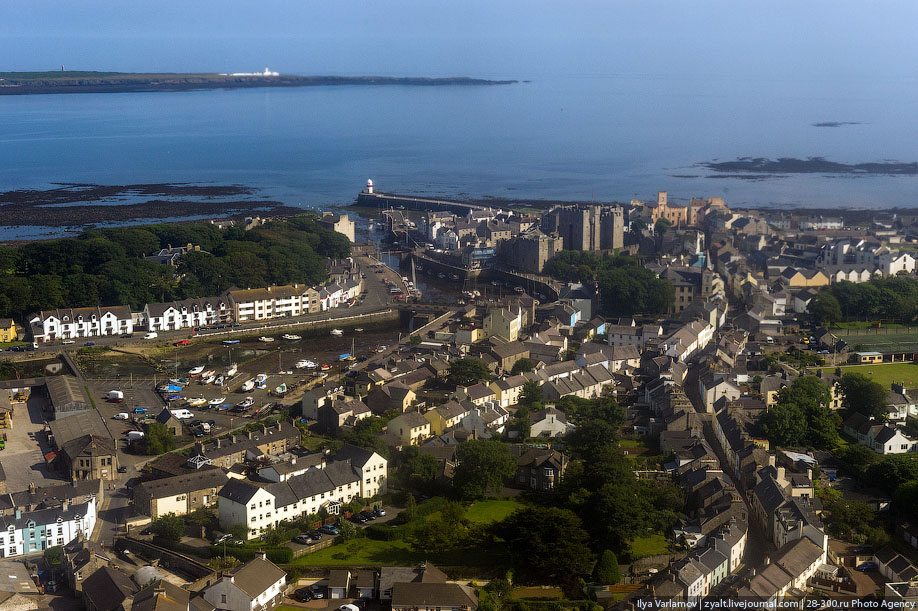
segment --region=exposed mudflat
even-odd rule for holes
[[[87,227],[97,224],[123,223],[145,219],[172,219],[233,216],[259,214],[275,216],[298,213],[301,209],[287,206],[280,202],[261,199],[250,188],[237,185],[199,185],[178,183],[171,184],[109,185],[77,184],[63,184],[58,188],[43,190],[17,190],[0,193],[0,225],[7,226]]]
[[[714,162],[703,162],[697,165],[708,170],[728,174],[735,174],[739,177],[744,174],[754,173],[761,177],[778,174],[827,174],[903,176],[918,175],[918,162],[879,161],[850,164],[831,161],[821,157],[811,157],[803,159],[785,157],[774,159],[758,157],[743,157],[732,161]]]

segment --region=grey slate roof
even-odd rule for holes
[[[233,571],[233,583],[252,598],[257,598],[277,581],[286,577],[286,573],[271,562],[261,558],[257,557]]]
[[[221,488],[230,480],[222,469],[217,468],[196,471],[188,474],[142,482],[136,486],[147,491],[151,498],[159,498],[187,493],[208,488]]]
[[[248,502],[258,491],[258,487],[238,479],[230,477],[217,495],[237,503],[244,504]]]

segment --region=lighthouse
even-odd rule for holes
[[[373,183],[372,179],[368,179],[367,182],[366,187],[366,191],[364,191],[368,194],[373,194]]]

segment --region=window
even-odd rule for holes
[[[265,501],[265,506],[270,506],[271,504],[271,500],[269,499]]]
[[[253,503],[250,505],[250,509],[256,509],[256,505],[257,504]]]
[[[64,540],[63,538],[59,538],[56,540],[56,544],[59,545],[64,545]]]
[[[221,603],[226,603],[227,601],[227,595],[225,594],[221,594]]]

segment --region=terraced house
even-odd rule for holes
[[[219,521],[225,529],[242,522],[249,527],[249,537],[255,537],[267,528],[275,526],[281,521],[316,514],[323,508],[331,515],[338,515],[343,505],[356,498],[368,499],[386,492],[387,461],[378,454],[347,445],[328,463],[299,475],[265,486],[246,480],[230,479],[218,493]]]
[[[57,340],[119,335],[133,332],[133,320],[129,306],[112,306],[110,307],[92,307],[41,311],[29,317],[29,323],[33,337],[36,342],[52,342]]]
[[[172,302],[146,304],[143,311],[143,319],[150,331],[176,330],[230,322],[233,316],[233,309],[226,294],[216,297],[194,299]]]

